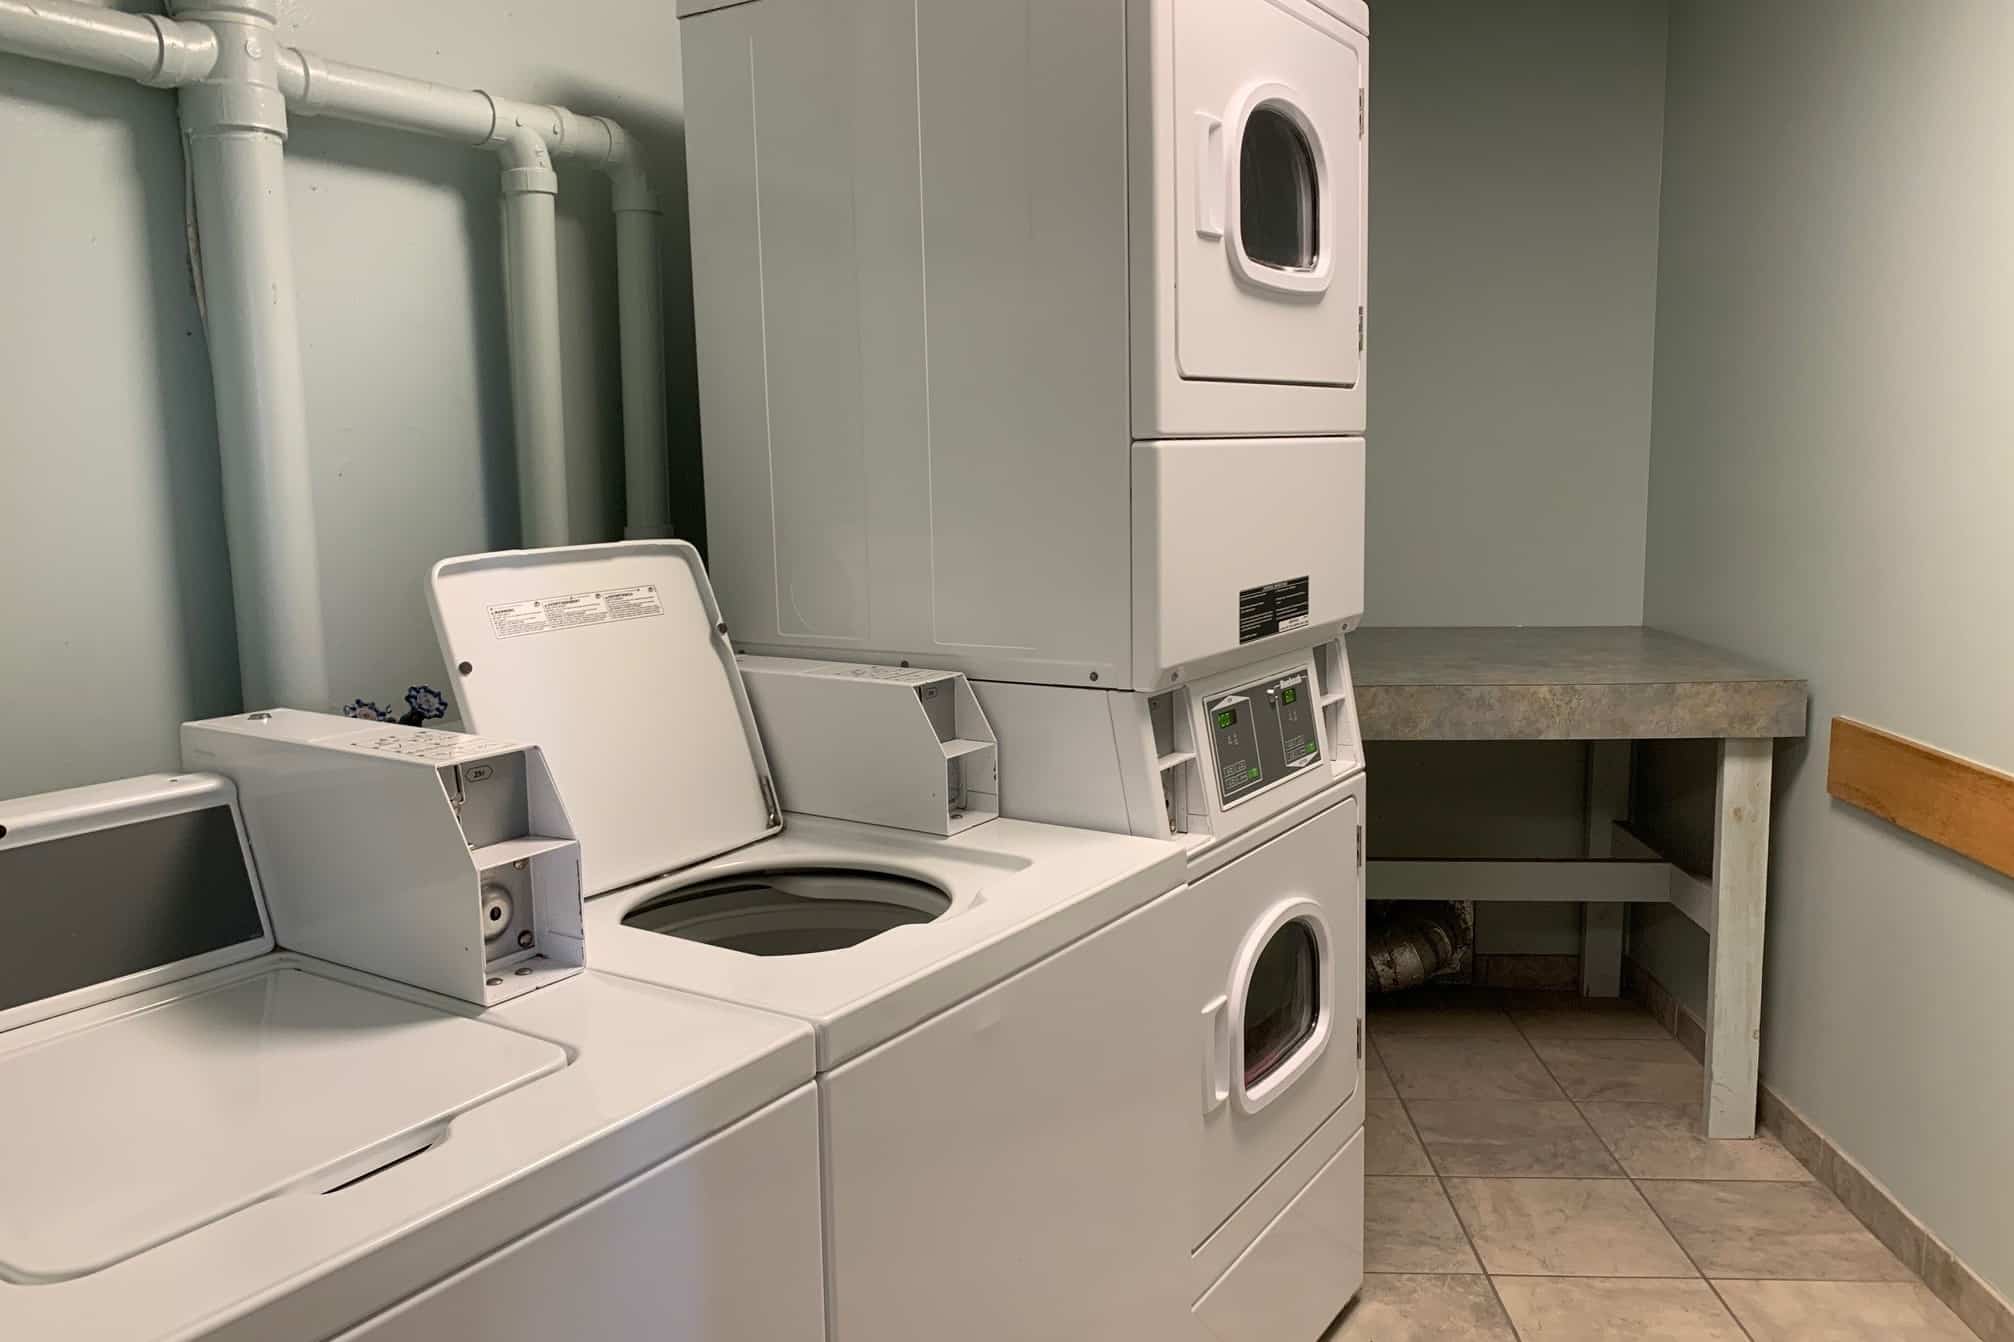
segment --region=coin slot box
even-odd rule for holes
[[[897,667],[752,656],[737,659],[785,810],[945,835],[955,834],[998,816],[999,778],[996,737],[963,673]]]
[[[283,709],[184,724],[184,766],[223,773],[238,783],[250,847],[268,900],[275,938],[287,948],[488,1007],[578,972],[584,961],[579,847],[538,746]]]

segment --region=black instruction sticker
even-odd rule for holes
[[[1239,599],[1239,645],[1308,626],[1310,612],[1309,577],[1302,576],[1294,579],[1279,581],[1241,591]]]

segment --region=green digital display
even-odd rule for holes
[[[1237,721],[1236,709],[1224,709],[1217,713],[1215,719],[1216,726],[1220,729],[1227,729],[1234,726]]]
[[[1298,699],[1298,686],[1289,686],[1282,691],[1281,700],[1284,705],[1293,705]]]

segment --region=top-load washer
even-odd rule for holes
[[[943,3],[681,0],[685,109],[711,560],[738,648],[755,653],[949,666],[977,679],[1148,690],[1335,636],[1362,602],[1362,548],[1327,541],[1363,529],[1368,10],[1361,0],[949,0]]]
[[[656,540],[446,560],[434,572],[433,608],[461,706],[477,731],[538,734],[584,850],[590,962],[621,974],[798,1016],[817,1027],[830,1334],[833,1342],[1020,1341],[1033,1336],[1132,1339],[1313,1338],[1341,1306],[1331,1276],[1360,1222],[1361,1143],[1343,1151],[1361,1121],[1353,980],[1355,872],[1328,870],[1328,854],[1347,849],[1352,805],[1320,818],[1249,882],[1204,893],[1183,884],[1184,850],[1175,844],[995,818],[944,836],[785,813],[726,631],[691,546]],[[855,746],[859,771],[882,766],[870,747]],[[834,749],[814,738],[792,738],[790,750]],[[942,790],[943,758],[918,790]]]
[[[251,848],[231,780],[201,772],[147,777],[0,803],[0,1144],[0,1337],[84,1342],[307,1339],[402,1342],[473,1336],[518,1342],[576,1333],[618,1342],[675,1335],[719,1342],[817,1342],[823,1335],[814,1042],[801,1022],[582,969],[489,1009],[276,947],[265,893],[302,875]],[[400,890],[394,875],[367,871],[374,841],[339,804],[323,820],[350,848],[350,895]],[[281,712],[261,716],[277,732],[354,736],[356,722]],[[296,761],[285,788],[314,794],[329,777]]]

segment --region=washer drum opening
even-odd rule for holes
[[[623,918],[623,925],[756,956],[789,956],[849,948],[899,927],[931,922],[948,910],[951,898],[937,886],[909,877],[847,869],[796,869],[737,873],[673,891],[634,910]]]

